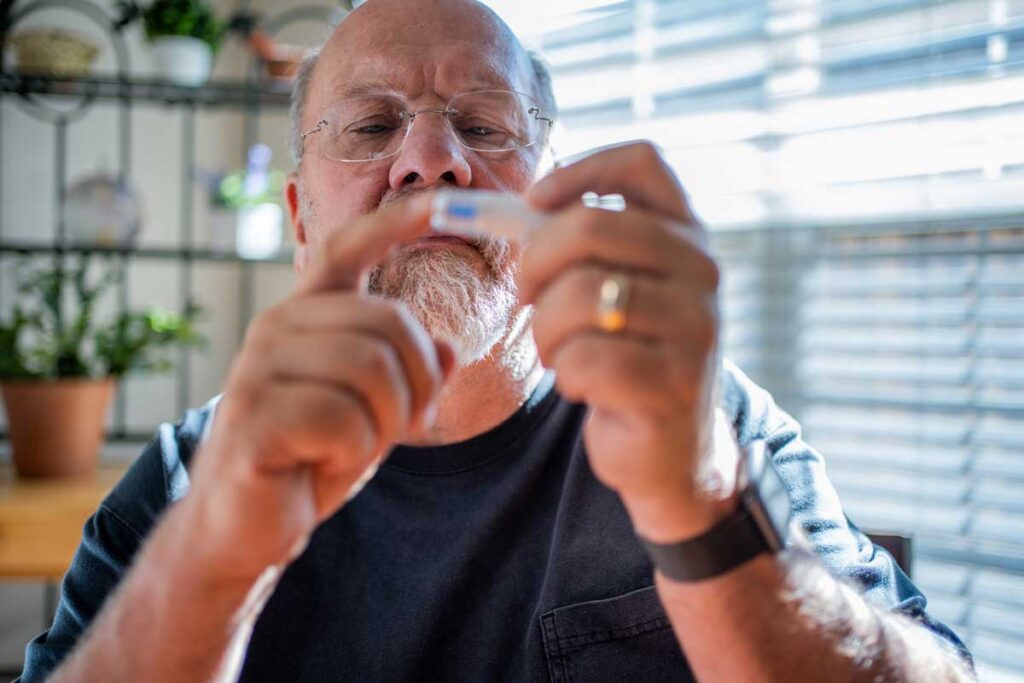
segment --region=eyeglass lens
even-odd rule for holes
[[[365,161],[384,158],[398,153],[416,117],[440,112],[425,110],[408,115],[402,101],[396,98],[377,96],[363,96],[346,100],[330,108],[323,118],[328,124],[323,130],[321,144],[326,157],[339,161]],[[528,96],[502,91],[477,91],[454,96],[443,113],[460,143],[468,149],[485,152],[509,151],[528,146],[539,140],[543,132],[544,121],[540,120],[538,107]]]

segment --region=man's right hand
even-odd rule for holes
[[[231,369],[208,441],[197,452],[190,501],[205,528],[196,536],[197,558],[228,574],[224,578],[253,579],[268,566],[289,561],[302,548],[317,525],[343,505],[371,475],[392,446],[409,432],[428,426],[436,397],[455,360],[449,346],[434,342],[403,304],[371,297],[359,290],[366,270],[382,259],[393,245],[428,233],[429,198],[420,196],[362,218],[334,233],[308,268],[291,298],[255,318]]]

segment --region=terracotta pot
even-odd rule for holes
[[[4,381],[0,386],[8,419],[8,427],[15,469],[20,476],[58,477],[85,474],[95,470],[104,436],[104,422],[114,385],[114,379],[77,379]]]

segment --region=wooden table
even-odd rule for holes
[[[102,467],[94,474],[79,478],[53,480],[16,478],[12,466],[0,464],[0,580],[17,579],[55,583],[61,580],[71,561],[81,539],[83,524],[126,470],[126,466]]]

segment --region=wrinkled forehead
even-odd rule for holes
[[[335,100],[354,95],[383,92],[394,93],[410,100],[439,98],[445,100],[458,93],[471,90],[494,89],[514,90],[531,94],[531,83],[515,62],[488,54],[478,44],[447,48],[439,60],[423,52],[390,50],[358,60],[347,69],[332,72],[326,67],[324,80],[326,93],[330,99]]]
[[[313,110],[349,96],[380,92],[396,94],[411,102],[442,102],[460,92],[483,89],[507,89],[533,94],[533,83],[528,56],[507,28],[468,17],[445,22],[436,16],[421,22],[391,23],[372,20],[354,16],[344,22],[327,43],[316,67]]]

